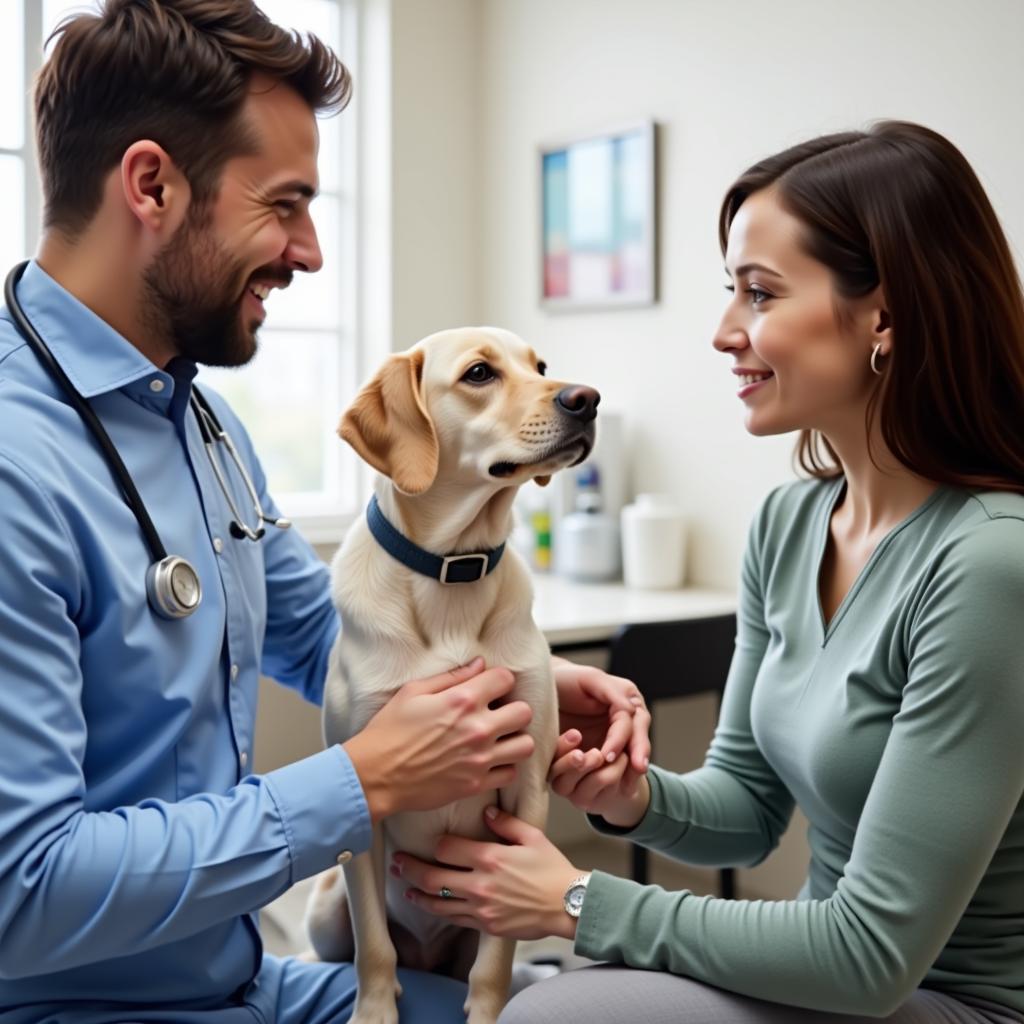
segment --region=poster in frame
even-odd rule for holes
[[[656,232],[656,124],[649,120],[540,147],[541,233],[541,303],[548,310],[573,310],[652,305],[657,299]]]

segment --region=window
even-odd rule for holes
[[[358,372],[356,337],[356,163],[355,159],[356,115],[354,102],[341,116],[320,119],[320,193],[311,208],[324,256],[324,268],[315,275],[297,274],[287,291],[272,293],[256,359],[241,370],[201,369],[199,378],[226,396],[249,430],[265,467],[273,494],[284,515],[295,520],[311,540],[336,540],[358,507],[358,466],[356,456],[335,434],[340,414],[354,395]],[[0,266],[9,267],[37,247],[41,204],[31,132],[30,85],[42,59],[42,43],[62,17],[72,12],[98,8],[97,0],[14,0],[4,5],[0,37],[0,95],[23,97],[24,103],[0,106]],[[259,0],[259,6],[277,24],[318,35],[351,65],[357,14],[356,0]]]

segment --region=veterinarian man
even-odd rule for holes
[[[38,258],[14,274],[0,322],[0,500],[5,522],[0,567],[0,1021],[314,1022],[348,1020],[354,996],[353,969],[263,956],[255,913],[290,885],[367,848],[372,820],[386,811],[440,805],[481,785],[501,785],[531,748],[519,731],[530,716],[521,703],[488,709],[512,687],[509,672],[473,664],[408,686],[371,721],[357,758],[338,746],[262,776],[250,775],[258,675],[264,672],[319,703],[329,649],[338,630],[324,565],[279,516],[244,429],[221,399],[191,387],[197,364],[242,365],[253,356],[267,292],[322,264],[308,205],[317,188],[315,111],[343,107],[351,90],[347,70],[317,40],[300,41],[270,23],[246,0],[108,0],[100,13],[67,22],[40,77],[34,102],[46,220]],[[623,683],[563,665],[558,671],[564,706],[598,743],[609,722],[608,694],[618,691],[614,746],[621,750],[633,728]],[[461,1021],[464,987],[446,979],[404,972],[403,1021]],[[219,439],[221,428],[235,441],[237,461]]]

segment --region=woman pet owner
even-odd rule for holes
[[[701,769],[681,775],[653,768],[645,777],[624,759],[601,767],[562,742],[552,785],[592,815],[594,826],[693,864],[753,865],[771,853],[797,805],[809,820],[809,878],[795,901],[726,900],[638,885],[600,872],[591,874],[578,920],[562,909],[564,888],[582,872],[539,833],[503,813],[491,825],[508,846],[444,839],[437,867],[400,854],[399,869],[417,903],[475,926],[526,938],[555,933],[574,938],[577,953],[611,964],[570,972],[530,987],[509,1003],[501,1024],[640,1021],[803,1024],[884,1019],[896,1024],[1024,1022],[1024,299],[1007,240],[977,178],[960,152],[942,136],[917,125],[889,120],[868,130],[815,138],[755,164],[727,191],[721,214],[721,241],[733,293],[713,342],[731,361],[748,431],[759,436],[800,430],[799,462],[810,476],[770,493],[752,524],[743,565],[736,648],[716,733]],[[459,898],[438,900],[441,885]]]

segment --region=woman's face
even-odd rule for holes
[[[829,436],[846,432],[854,422],[863,429],[865,407],[873,382],[869,362],[872,346],[882,335],[874,335],[876,295],[851,304],[851,323],[840,326],[836,316],[831,274],[826,266],[805,253],[798,242],[803,225],[780,205],[771,189],[751,194],[739,209],[730,228],[725,263],[733,294],[712,343],[717,350],[732,356],[737,393],[745,408],[745,426],[752,435],[776,434],[805,428],[820,430]]]

